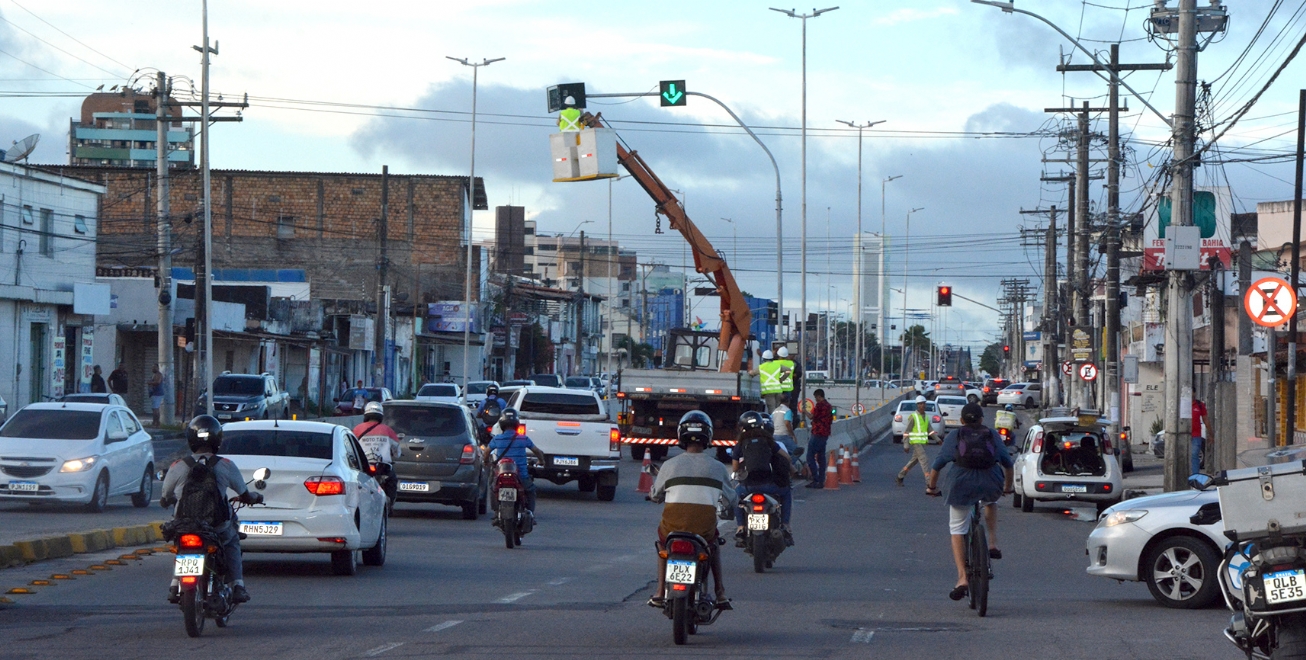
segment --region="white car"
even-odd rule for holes
[[[1028,409],[1038,408],[1042,400],[1041,383],[1033,383],[1026,382],[1012,384],[998,392],[996,404],[1002,406],[1009,404],[1016,406],[1022,406]]]
[[[1217,601],[1221,593],[1216,577],[1227,540],[1223,535],[1223,526],[1218,517],[1219,507],[1218,493],[1213,489],[1208,491],[1186,490],[1126,500],[1109,508],[1100,516],[1096,527],[1087,538],[1088,574],[1123,581],[1144,581],[1154,598],[1167,607],[1189,609],[1205,607]],[[1195,524],[1189,519],[1200,512],[1205,514],[1199,521],[1207,524]]]
[[[1023,440],[1016,445],[1017,452],[1014,456],[1014,490],[1013,505],[1031,513],[1036,501],[1084,501],[1094,503],[1099,513],[1122,499],[1122,473],[1109,436],[1098,421],[1068,416],[1044,418],[1028,430]]]
[[[907,418],[916,411],[916,403],[912,400],[907,400],[899,403],[897,411],[893,418],[892,425],[893,442],[902,442],[906,430]],[[946,432],[945,425],[935,402],[925,402],[925,413],[930,419],[930,429],[939,435],[937,439],[931,439],[930,443],[940,443]]]
[[[418,401],[453,404],[457,405],[463,403],[461,386],[451,383],[428,383],[421,386],[414,399]],[[484,392],[481,397],[484,398]]]
[[[264,504],[240,510],[240,531],[249,536],[240,543],[244,552],[330,553],[333,572],[338,575],[355,575],[359,553],[365,565],[382,566],[386,557],[388,516],[386,497],[379,483],[369,475],[366,455],[350,431],[342,426],[320,422],[263,420],[225,424],[221,454],[235,464],[248,481],[258,468],[268,468],[271,473],[261,489],[257,482],[250,486],[265,497]]]
[[[473,409],[483,401],[486,397],[487,388],[491,386],[499,387],[499,383],[491,380],[485,381],[472,381],[467,383],[464,399],[464,403]]]
[[[964,406],[969,403],[967,399],[961,396],[953,395],[941,395],[936,397],[934,402],[937,406],[940,415],[943,419],[945,428],[956,428],[962,425],[961,413]]]
[[[139,508],[148,506],[153,495],[154,473],[154,454],[151,439],[131,410],[122,406],[93,403],[34,403],[18,411],[0,427],[0,499],[84,504],[92,512],[102,512],[111,496],[131,494],[133,505]]]

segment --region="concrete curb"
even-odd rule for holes
[[[68,557],[77,554],[101,551],[117,547],[126,547],[150,544],[163,539],[161,528],[165,521],[156,521],[149,524],[59,535],[24,541],[19,541],[9,545],[0,546],[0,569],[24,565],[46,560]]]

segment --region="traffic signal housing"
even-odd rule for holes
[[[1011,352],[1011,348],[1010,345],[1003,345],[1002,349],[1004,357],[1009,357]]]
[[[952,290],[950,286],[946,285],[939,285],[936,290],[937,296],[937,306],[952,306]]]

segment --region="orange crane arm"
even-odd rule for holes
[[[727,265],[709,241],[689,218],[679,201],[636,152],[627,150],[618,142],[617,148],[618,161],[653,199],[657,212],[667,217],[672,228],[680,232],[691,248],[696,272],[711,276],[719,293],[721,328],[718,346],[728,353],[720,368],[720,372],[737,372],[741,369],[751,328],[751,312]],[[604,127],[599,116],[586,113],[581,119],[582,124],[595,128]]]

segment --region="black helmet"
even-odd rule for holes
[[[199,415],[192,419],[187,426],[186,433],[188,445],[191,451],[197,453],[207,450],[216,454],[220,448],[223,436],[222,424],[215,417],[208,415]]]
[[[680,420],[677,428],[679,445],[683,450],[689,442],[697,442],[705,448],[710,445],[714,432],[712,419],[705,413],[696,409],[684,414]]]
[[[761,413],[763,421],[763,429],[769,434],[774,435],[775,430],[773,416],[768,413]]]
[[[499,391],[499,385],[491,384],[486,387],[486,393],[487,397],[494,397],[498,395]]]
[[[513,408],[505,408],[499,416],[499,424],[501,429],[505,431],[516,428],[521,423],[518,411]]]
[[[962,408],[961,415],[963,423],[968,424],[973,424],[982,423],[984,418],[983,408],[978,403],[968,403]]]
[[[756,411],[746,411],[739,417],[738,424],[738,429],[740,433],[756,430],[760,430],[764,428],[766,424],[762,414]]]

